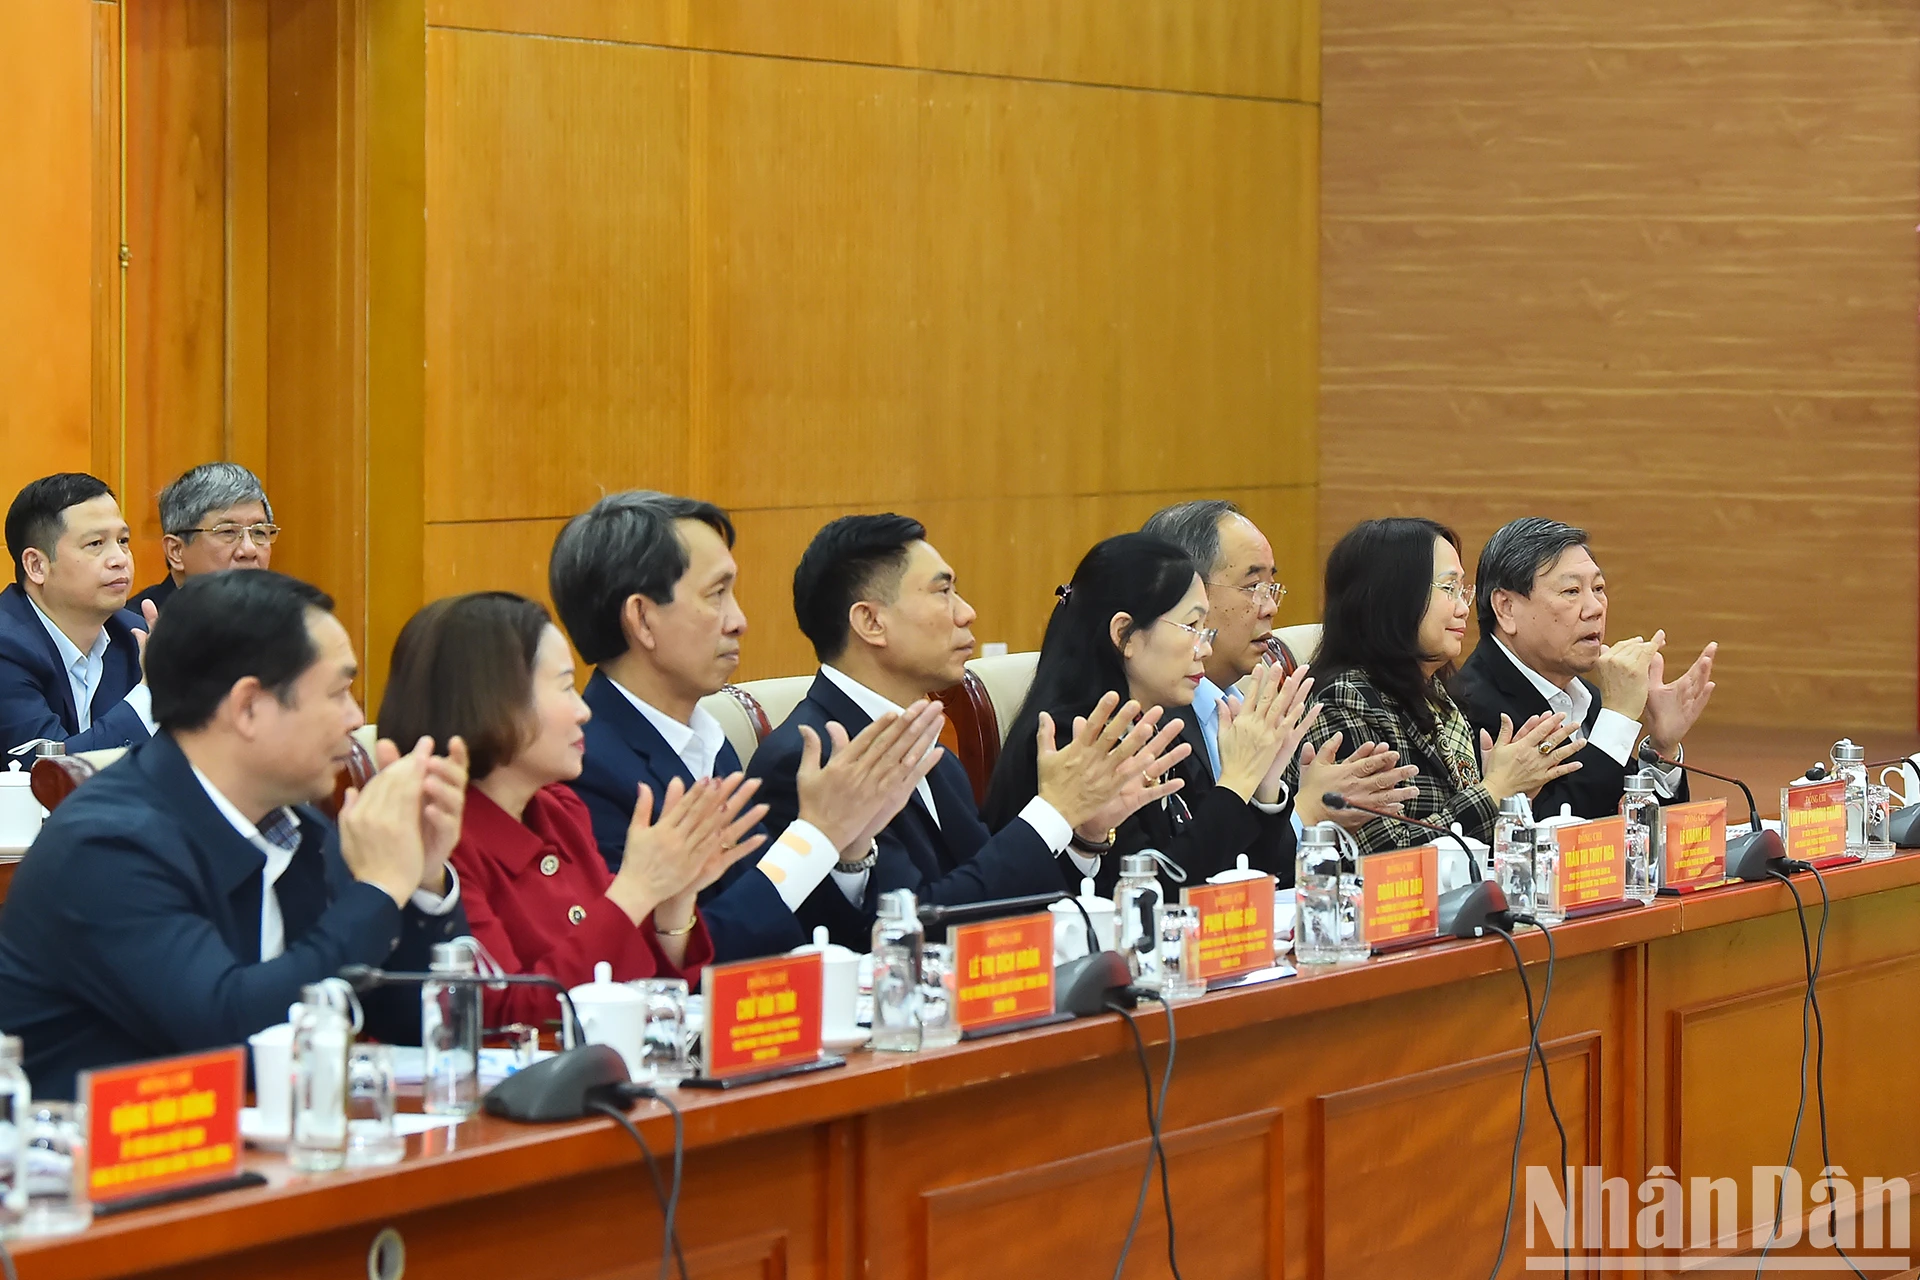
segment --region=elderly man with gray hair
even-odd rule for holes
[[[1266,536],[1234,503],[1220,499],[1200,499],[1165,507],[1149,518],[1141,532],[1166,540],[1186,552],[1202,575],[1208,595],[1207,628],[1217,632],[1183,733],[1213,779],[1221,775],[1219,728],[1224,702],[1229,722],[1240,699],[1235,686],[1266,658],[1264,644],[1287,588],[1276,581],[1276,559]],[[1399,764],[1397,753],[1378,743],[1359,743],[1344,761],[1335,762],[1341,744],[1337,735],[1317,748],[1304,744],[1290,771],[1299,770],[1295,806],[1295,823],[1312,824],[1329,819],[1353,829],[1372,818],[1353,809],[1326,810],[1321,797],[1337,791],[1352,802],[1398,814],[1403,804],[1419,793],[1407,783],[1417,769]]]
[[[1536,816],[1547,817],[1570,805],[1574,817],[1597,818],[1616,813],[1640,743],[1647,740],[1665,757],[1679,759],[1682,740],[1704,709],[1715,686],[1710,677],[1717,646],[1711,642],[1685,672],[1671,683],[1664,680],[1664,631],[1607,644],[1605,638],[1608,604],[1606,580],[1590,551],[1586,531],[1545,517],[1527,517],[1505,524],[1486,544],[1478,561],[1476,598],[1480,639],[1457,678],[1469,723],[1498,736],[1503,714],[1516,726],[1548,710],[1560,714],[1587,743],[1574,757],[1583,767],[1542,787],[1532,801]],[[1655,787],[1664,800],[1686,800],[1688,791],[1682,769],[1655,769]]]
[[[152,602],[158,610],[187,577],[233,569],[269,569],[272,545],[280,530],[273,522],[272,509],[258,478],[249,469],[232,462],[211,462],[192,468],[166,487],[158,499],[168,576],[130,599],[126,607],[138,614],[143,603]]]

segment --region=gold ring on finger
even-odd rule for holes
[[[1546,742],[1542,742],[1539,747],[1540,754],[1545,755],[1551,754],[1557,744]]]

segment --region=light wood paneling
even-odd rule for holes
[[[1775,0],[1714,13],[1592,2],[1430,7],[1394,2],[1332,4],[1324,14],[1322,550],[1359,518],[1426,513],[1459,527],[1469,559],[1507,518],[1544,512],[1588,527],[1612,588],[1616,636],[1666,627],[1677,651],[1720,640],[1714,720],[1822,725],[1838,732],[1913,726],[1920,435],[1916,428],[1914,224],[1920,175],[1920,9]]]
[[[431,234],[427,236],[426,513],[432,521],[562,516],[586,507],[606,488],[635,485],[671,489],[684,485],[688,374],[687,55],[641,48],[436,30],[427,51],[427,185]]]
[[[40,474],[90,468],[92,418],[96,411],[117,411],[117,400],[96,406],[92,375],[96,312],[96,215],[103,211],[96,201],[95,134],[99,108],[106,107],[110,126],[118,92],[96,95],[96,70],[113,66],[97,42],[112,37],[112,18],[88,0],[36,0],[0,6],[0,156],[0,300],[0,440],[0,501],[10,502],[19,487]],[[117,286],[117,268],[105,283]],[[117,229],[106,228],[117,245]]]
[[[817,526],[847,510],[903,509],[927,521],[983,611],[981,638],[1036,645],[1057,584],[1092,542],[1196,491],[1244,495],[1280,548],[1293,616],[1313,617],[1314,347],[1316,111],[1308,105],[864,66],[863,41],[897,14],[856,5],[844,11],[847,60],[750,57],[436,27],[428,32],[425,596],[498,585],[544,596],[545,556],[558,521],[609,489],[639,486],[695,491],[732,509],[741,526],[742,598],[754,628],[743,676],[804,670],[813,660],[791,620],[790,569]],[[750,5],[701,9],[690,42],[745,41]],[[798,15],[754,28],[762,41],[816,39],[822,19]],[[637,18],[638,8],[569,7],[558,29]],[[444,3],[431,14],[478,26],[501,15],[483,5]]]
[[[227,0],[128,0],[126,12],[127,91],[127,388],[122,505],[134,533],[137,588],[155,582],[165,573],[156,500],[160,489],[188,466],[225,456],[226,408],[226,60]]]

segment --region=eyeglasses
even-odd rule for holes
[[[1263,601],[1277,605],[1284,600],[1288,590],[1285,585],[1275,582],[1261,582],[1248,585],[1208,582],[1207,585],[1240,591],[1249,595],[1257,602]]]
[[[220,545],[230,547],[238,545],[244,536],[257,545],[270,547],[282,531],[278,525],[265,523],[251,525],[223,524],[208,528],[191,528],[180,532],[187,534],[204,534]]]
[[[1197,657],[1203,647],[1210,648],[1217,637],[1219,630],[1210,628],[1200,628],[1163,619],[1168,625],[1189,633],[1194,639],[1194,650]]]
[[[1475,589],[1473,583],[1462,581],[1447,581],[1433,583],[1434,589],[1441,591],[1456,605],[1473,599]]]

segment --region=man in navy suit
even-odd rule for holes
[[[926,903],[963,904],[1060,890],[1057,856],[1073,845],[1090,850],[1104,848],[1109,832],[1146,801],[1145,784],[1177,761],[1178,724],[1155,736],[1156,715],[1137,721],[1132,711],[1090,716],[1058,750],[1044,728],[1039,745],[1037,797],[999,833],[990,833],[980,816],[965,767],[945,754],[880,836],[878,858],[869,875],[853,876],[837,870],[810,895],[798,913],[803,926],[827,925],[835,942],[867,951],[880,893],[905,887]],[[961,680],[973,646],[974,609],[958,594],[954,571],[925,539],[925,527],[906,516],[850,515],[828,523],[813,539],[794,574],[795,615],[823,664],[806,697],[753,755],[749,772],[763,783],[756,799],[768,803],[767,830],[780,831],[797,816],[797,786],[808,741],[836,723],[852,731]]]
[[[465,746],[455,739],[447,757],[433,757],[429,741],[404,758],[388,743],[380,744],[381,773],[343,809],[338,830],[309,804],[330,794],[363,717],[351,689],[357,669],[351,644],[324,593],[274,572],[193,578],[174,596],[146,654],[159,733],[79,788],[53,813],[18,870],[0,914],[0,1026],[23,1039],[34,1094],[70,1098],[80,1070],[229,1045],[284,1019],[303,988],[353,963],[422,969],[434,944],[467,932],[448,856],[458,837],[465,792]],[[368,993],[364,1001],[372,1034],[418,1043],[418,993],[398,988]]]
[[[597,843],[611,868],[619,868],[640,783],[650,786],[657,812],[673,777],[687,783],[740,771],[740,761],[718,722],[697,704],[724,685],[737,666],[746,620],[734,596],[733,523],[710,503],[647,491],[611,494],[567,524],[556,541],[550,564],[550,591],[557,612],[581,658],[597,668],[583,695],[593,715],[585,727],[586,749],[582,773],[570,784],[588,807]],[[860,873],[874,865],[877,836],[937,760],[940,708],[923,701],[868,728],[850,741],[838,725],[826,731],[833,758],[822,765],[817,734],[801,766],[795,819],[753,860],[740,862],[700,896],[701,909],[721,962],[779,953],[807,940],[794,911],[834,869]]]
[[[14,565],[15,583],[0,592],[0,751],[38,739],[61,741],[69,752],[135,745],[153,733],[150,692],[142,682],[140,650],[150,623],[124,609],[133,574],[130,531],[108,486],[91,475],[63,472],[31,482],[15,497],[5,520],[5,537]]]

